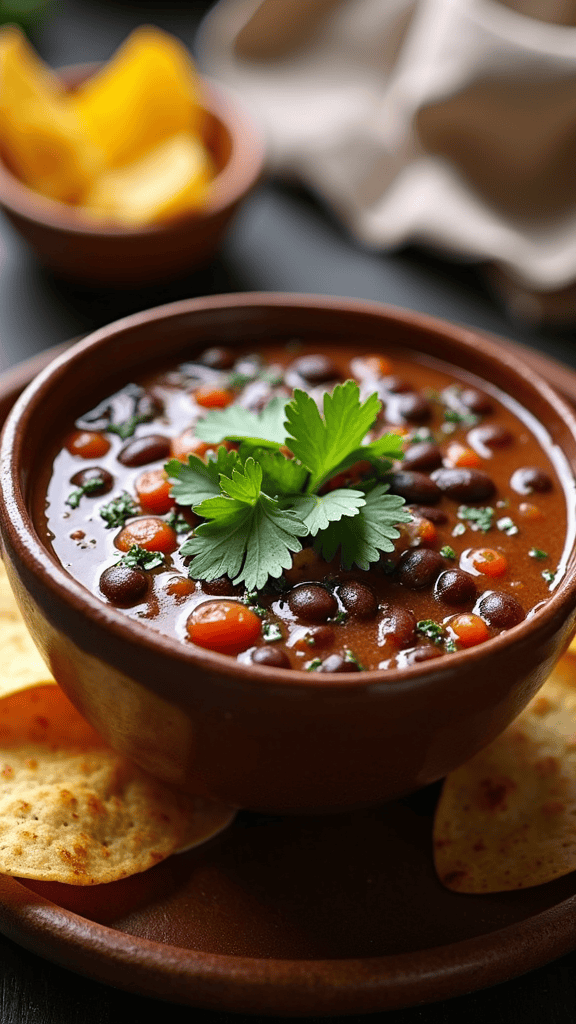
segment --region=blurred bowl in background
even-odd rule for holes
[[[30,189],[14,175],[4,160],[0,159],[0,206],[11,223],[31,247],[43,265],[59,276],[86,286],[117,288],[151,285],[177,278],[210,262],[218,249],[222,236],[239,204],[260,179],[264,160],[264,141],[259,129],[229,92],[204,77],[202,81],[206,119],[205,143],[218,170],[203,208],[166,222],[132,228],[94,222],[80,207],[51,200]],[[61,69],[59,74],[71,90],[89,77],[101,66],[92,64]]]

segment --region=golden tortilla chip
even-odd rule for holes
[[[91,885],[114,881],[149,868],[175,852],[202,843],[229,824],[235,813],[225,806],[174,791],[152,779],[125,757],[114,752],[77,712],[59,688],[49,684],[15,694],[0,701],[0,872],[20,877],[80,885]]]
[[[51,682],[55,685],[27,630],[11,590],[3,563],[0,560],[0,646],[2,670],[0,674],[0,698],[6,695],[31,686],[36,686],[41,681]]]
[[[467,763],[447,777],[437,809],[434,826],[434,854],[436,870],[443,884],[454,891],[477,894],[520,889],[542,884],[576,870],[576,661],[567,655],[526,709],[504,733]]]

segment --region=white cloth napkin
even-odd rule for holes
[[[197,42],[200,62],[208,73],[236,89],[269,136],[269,169],[301,180],[326,199],[355,238],[369,246],[387,250],[408,243],[421,243],[456,257],[486,264],[513,312],[533,320],[576,320],[576,0],[220,0],[204,21]]]

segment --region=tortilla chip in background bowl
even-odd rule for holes
[[[543,687],[517,719],[490,745],[446,778],[436,812],[434,824],[434,862],[439,879],[447,888],[460,893],[478,894],[516,890],[546,883],[576,870],[576,658],[568,653],[560,662]]]
[[[116,753],[75,709],[53,679],[47,678],[47,670],[24,625],[0,561],[0,655],[3,663],[0,679],[0,873],[41,881],[87,886],[116,881],[149,868],[174,853],[189,849],[213,837],[233,821],[235,811],[225,805],[176,791],[149,776],[124,756]]]

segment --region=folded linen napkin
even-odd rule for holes
[[[268,132],[270,170],[301,180],[326,199],[356,239],[369,246],[388,250],[407,243],[421,243],[458,258],[484,263],[513,313],[532,320],[576,321],[576,0],[220,0],[205,19],[197,41],[200,61],[211,74],[235,88]]]

